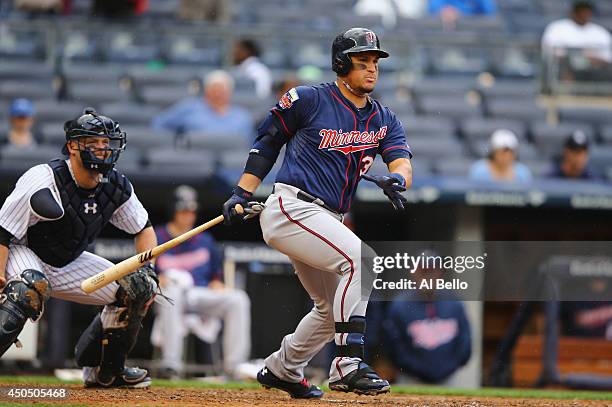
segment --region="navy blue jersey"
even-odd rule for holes
[[[334,82],[315,86],[302,86],[292,89],[284,95],[276,106],[272,108],[266,120],[260,125],[258,132],[261,137],[273,124],[278,130],[276,137],[283,137],[287,145],[284,160],[276,178],[276,182],[292,185],[321,199],[329,206],[341,213],[349,211],[360,177],[371,167],[377,154],[381,155],[386,164],[398,158],[411,158],[412,154],[407,144],[402,124],[392,112],[377,101],[371,99],[364,108],[359,109],[342,94]],[[258,150],[266,147],[258,139],[253,148]]]

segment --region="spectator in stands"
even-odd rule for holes
[[[185,20],[198,21],[225,22],[229,22],[231,18],[231,0],[182,0],[178,9],[178,17]]]
[[[29,100],[24,98],[14,99],[10,106],[9,113],[9,122],[10,126],[7,139],[8,144],[20,147],[32,147],[36,145],[36,139],[33,131],[35,110],[33,103]]]
[[[608,81],[611,75],[608,70],[609,66],[612,61],[612,36],[604,27],[591,22],[593,14],[593,4],[589,1],[579,0],[574,2],[570,17],[551,22],[545,29],[542,39],[542,50],[545,60],[555,59],[561,66],[562,79],[571,79],[581,71],[593,71],[602,70]],[[597,72],[590,72],[585,75],[597,75]],[[579,52],[570,54],[571,48]]]
[[[188,331],[195,331],[196,335],[209,342],[215,341],[220,328],[220,320],[223,320],[223,361],[225,373],[230,377],[238,375],[241,364],[248,359],[250,351],[250,300],[244,291],[225,287],[222,278],[222,253],[215,240],[210,234],[204,232],[159,256],[156,263],[163,292],[174,301],[173,305],[160,303],[151,342],[161,347],[164,375],[171,378],[183,369],[183,339]],[[181,185],[174,192],[174,201],[172,207],[172,219],[167,224],[154,227],[160,245],[194,228],[197,216],[198,204],[197,192],[191,186]]]
[[[24,11],[32,13],[57,13],[63,10],[63,0],[14,0],[14,6],[17,10]]]
[[[153,128],[159,130],[168,130],[178,133],[200,132],[218,136],[222,136],[226,134],[238,134],[247,137],[252,137],[254,130],[252,115],[244,109],[231,104],[234,82],[229,74],[221,70],[217,70],[208,74],[204,81],[204,98],[192,97],[179,102],[155,117],[152,123]]]
[[[576,130],[566,138],[560,162],[555,166],[550,176],[552,177],[574,179],[585,179],[596,180],[602,178],[597,174],[588,166],[589,156],[589,143],[588,136],[581,130]]]
[[[395,298],[388,308],[383,327],[383,334],[385,338],[385,348],[393,365],[408,377],[400,377],[398,381],[410,381],[414,379],[428,383],[441,383],[449,379],[458,369],[466,364],[471,356],[471,331],[462,302],[454,300],[434,300],[435,290],[421,289],[413,292],[407,291]],[[420,288],[422,280],[443,278],[443,272],[432,262],[423,267],[419,267],[411,278]],[[425,255],[431,257],[437,257],[435,253],[427,251]]]
[[[270,95],[272,84],[272,75],[269,68],[261,62],[259,58],[260,54],[260,50],[257,44],[252,39],[240,39],[234,44],[233,53],[233,59],[236,66],[236,75],[239,77],[244,77],[254,82],[256,96],[261,99],[265,99]]]
[[[148,0],[94,0],[92,4],[92,14],[97,17],[118,18],[124,18],[142,14],[148,9]]]
[[[355,14],[360,15],[377,15],[381,17],[383,25],[390,28],[395,27],[397,23],[397,17],[410,18],[419,18],[424,15],[427,5],[427,0],[412,0],[408,1],[402,0],[358,0],[354,7]]]
[[[499,129],[494,132],[490,138],[489,147],[490,152],[488,158],[480,160],[474,163],[470,171],[470,179],[478,181],[509,182],[515,182],[526,183],[532,181],[532,175],[528,167],[521,163],[516,162],[518,145],[518,140],[516,136],[512,131],[504,129]]]
[[[485,16],[497,14],[497,10],[495,0],[429,0],[428,12],[432,15],[439,15],[443,23],[446,28],[454,28],[457,20],[463,16]]]

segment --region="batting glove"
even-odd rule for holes
[[[224,222],[226,225],[230,225],[244,221],[258,216],[266,206],[264,204],[256,201],[250,201],[253,194],[237,186],[234,190],[234,194],[224,203],[223,208]],[[239,212],[235,209],[236,205],[241,205],[243,209],[243,212]]]
[[[404,210],[408,203],[407,199],[399,192],[406,191],[405,181],[404,177],[396,173],[391,173],[387,175],[371,175],[365,174],[361,177],[376,184],[381,189],[391,202],[395,210]]]

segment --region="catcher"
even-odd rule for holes
[[[69,159],[58,159],[32,167],[22,175],[0,209],[0,288],[4,288],[0,300],[0,356],[14,343],[19,344],[18,337],[27,319],[36,321],[43,315],[45,303],[50,296],[85,304],[105,305],[103,309],[94,319],[78,341],[75,351],[75,359],[83,369],[85,386],[109,388],[122,387],[142,388],[150,386],[151,380],[146,369],[125,367],[126,357],[134,345],[143,319],[157,292],[157,276],[151,263],[115,282],[88,295],[79,288],[81,281],[111,266],[112,262],[84,250],[97,238],[108,222],[134,236],[136,251],[141,252],[153,248],[157,243],[155,234],[148,219],[148,214],[138,199],[128,179],[113,168],[126,144],[126,135],[115,121],[88,108],[78,118],[66,122],[64,126],[66,141],[62,151]]]

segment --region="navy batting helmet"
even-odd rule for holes
[[[121,153],[125,149],[126,143],[126,133],[121,130],[118,123],[108,117],[100,115],[92,108],[86,108],[81,116],[75,119],[65,122],[64,127],[66,142],[73,140],[77,140],[82,137],[103,137],[108,138],[108,144],[102,149],[105,153],[103,158],[98,158],[95,152],[78,142],[78,147],[82,161],[85,167],[105,175],[113,169]],[[65,145],[62,151],[67,155],[67,149]]]
[[[380,42],[377,35],[371,30],[364,28],[352,28],[339,35],[334,39],[332,46],[332,70],[339,75],[343,76],[349,73],[353,65],[349,54],[370,51],[375,51],[379,54],[380,58],[387,58],[390,54],[380,48]]]

